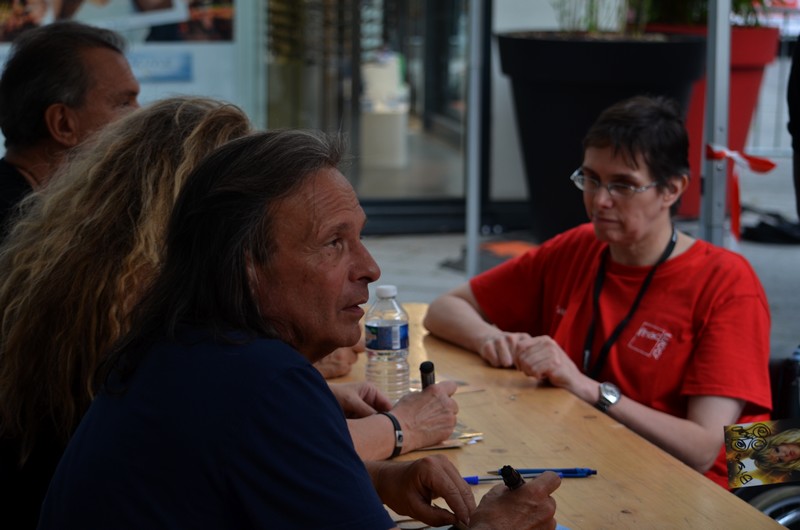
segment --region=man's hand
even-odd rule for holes
[[[342,408],[347,418],[359,418],[372,415],[377,412],[388,411],[391,407],[391,403],[388,398],[379,391],[373,384],[366,382],[355,382],[353,383],[329,383],[329,387]]]
[[[410,462],[365,462],[377,492],[384,503],[399,514],[410,516],[431,526],[444,526],[461,522],[467,524],[474,530],[504,529],[527,530],[553,529],[557,526],[555,520],[556,502],[550,495],[560,486],[561,480],[554,472],[547,472],[512,491],[501,483],[486,493],[477,509],[471,489],[451,462],[444,455],[434,455]],[[442,497],[453,512],[431,505],[432,499]]]
[[[358,354],[365,351],[365,342],[363,337],[358,343],[352,346],[339,348],[335,350],[315,363],[314,366],[318,369],[325,379],[331,379],[344,376],[350,373],[353,364],[357,362],[358,358]]]
[[[497,485],[484,495],[479,506],[472,515],[469,522],[471,530],[506,529],[525,530],[542,529],[553,530],[556,526],[555,516],[556,504],[551,495],[560,485],[561,480],[555,473],[547,472],[536,478],[528,481],[520,487],[512,491],[502,484]]]
[[[437,444],[448,438],[452,433],[456,425],[458,405],[452,397],[458,386],[452,381],[443,381],[432,385],[420,392],[409,393],[397,402],[391,411],[399,421],[404,433],[403,453]]]
[[[455,524],[460,521],[468,523],[475,508],[475,500],[470,488],[450,461],[442,455],[434,455],[410,462],[368,462],[367,466],[376,489],[383,502],[399,514],[410,516],[431,526],[442,526]],[[432,500],[440,497],[444,499],[453,512],[432,505]]]

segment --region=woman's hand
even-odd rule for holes
[[[360,418],[372,415],[377,412],[388,411],[391,407],[391,403],[388,398],[379,391],[373,384],[366,382],[355,382],[353,383],[329,383],[329,387],[342,408],[347,418]]]
[[[549,381],[552,385],[566,389],[585,400],[592,402],[596,401],[597,383],[582,373],[578,367],[560,346],[550,336],[539,336],[529,338],[519,343],[515,361],[517,368],[527,375],[538,379]]]
[[[482,358],[489,364],[494,367],[502,367],[509,368],[514,366],[516,357],[521,346],[519,345],[532,338],[528,333],[514,333],[497,330],[494,333],[483,338],[477,351]]]

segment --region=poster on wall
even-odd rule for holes
[[[0,0],[0,42],[9,42],[26,29],[59,20],[76,20],[100,27],[104,27],[128,34],[135,32],[137,36],[133,40],[148,42],[192,41],[233,41],[233,0],[216,0],[212,2],[205,0]]]
[[[237,37],[234,33],[235,0],[0,0],[0,67],[4,66],[14,38],[26,30],[61,20],[77,20],[91,25],[109,28],[120,33],[127,42],[126,57],[141,88],[139,103],[144,104],[176,94],[204,96],[230,102],[246,109],[250,108],[250,102],[238,87],[244,84],[233,81],[239,79],[237,45]],[[2,135],[0,135],[0,156],[4,153]]]

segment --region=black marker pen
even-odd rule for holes
[[[425,361],[420,364],[421,384],[423,390],[428,386],[435,383],[435,379],[434,364],[430,361]]]
[[[519,472],[510,465],[506,465],[501,468],[500,473],[506,486],[511,490],[514,490],[522,486],[525,482]]]

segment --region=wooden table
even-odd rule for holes
[[[470,428],[484,433],[484,440],[462,448],[439,451],[449,457],[463,475],[486,475],[487,471],[507,464],[517,467],[588,467],[598,470],[598,475],[587,478],[565,479],[554,495],[557,503],[557,521],[571,530],[685,528],[699,529],[782,528],[776,522],[627,428],[565,390],[540,386],[519,371],[490,368],[475,354],[429,335],[421,324],[427,304],[403,304],[410,316],[410,362],[413,380],[420,362],[428,359],[435,363],[437,378],[468,382],[469,388],[482,389],[455,395],[460,408],[459,421]],[[361,355],[350,376],[350,380],[364,380],[366,355]],[[481,497],[492,485],[474,486],[476,498]],[[427,453],[415,452],[399,458],[414,459]]]

